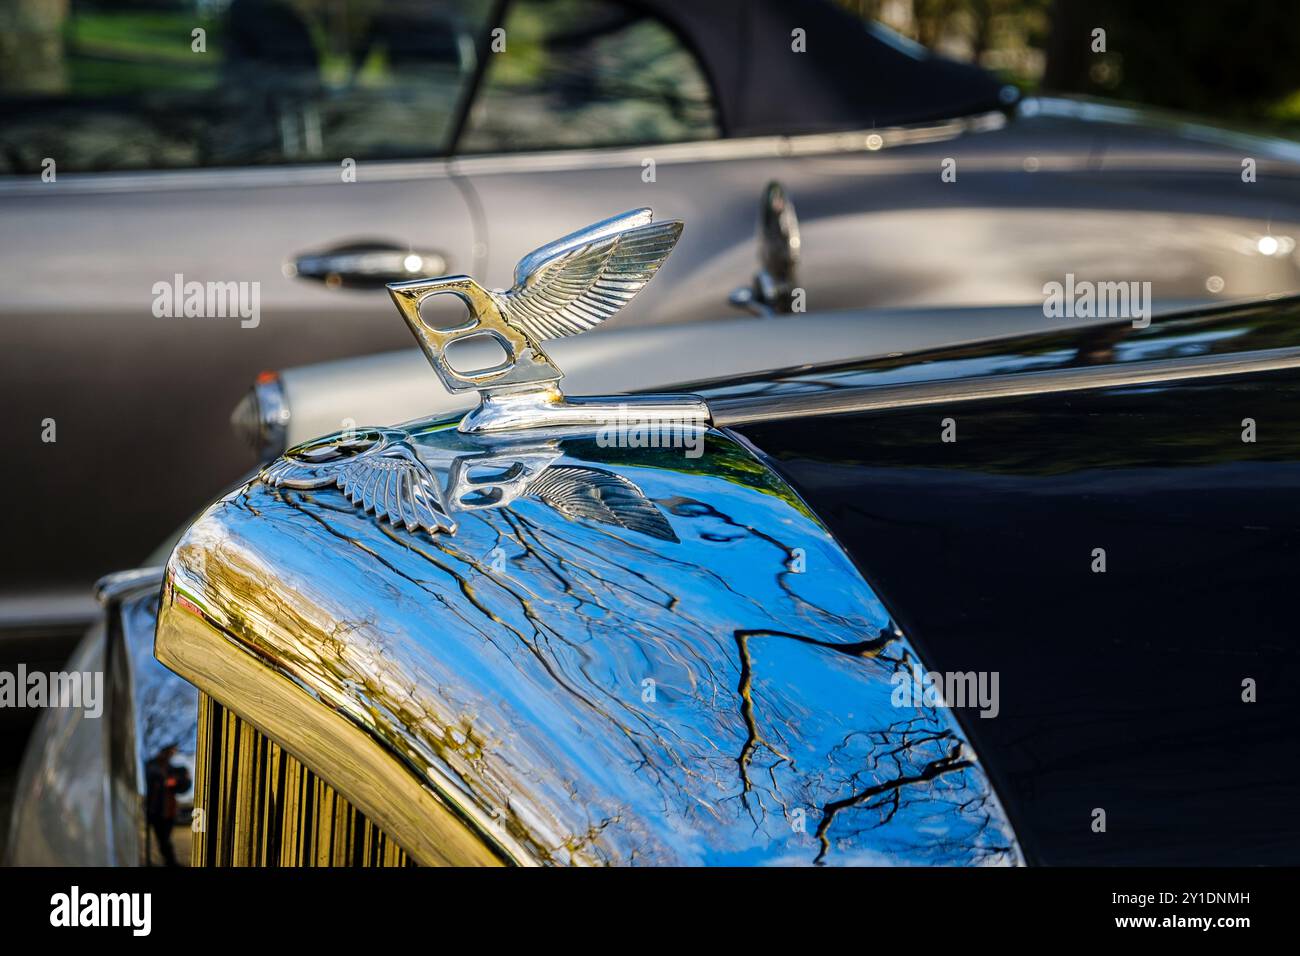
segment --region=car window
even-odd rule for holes
[[[514,0],[504,22],[504,48],[490,52],[485,76],[457,152],[477,153],[673,142],[715,138],[719,135],[716,111],[704,69],[671,28],[641,10],[612,0]]]
[[[0,5],[0,33],[9,48],[0,50],[0,173],[39,173],[46,157],[55,159],[57,172],[201,167],[427,156],[446,152],[492,6],[492,0],[69,0],[60,3],[14,0]]]

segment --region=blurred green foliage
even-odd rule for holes
[[[164,10],[112,12],[92,11],[67,19],[64,29],[66,41],[65,65],[68,72],[68,87],[82,95],[114,95],[132,91],[200,90],[217,86],[220,50],[219,25],[208,18],[196,17],[192,12]],[[207,30],[207,47],[213,57],[196,57],[191,50],[191,31],[197,27]]]
[[[1173,2],[1122,0],[836,0],[842,7],[862,17],[874,19],[940,53],[990,67],[1025,90],[1093,95],[1186,112],[1291,134],[1300,133],[1300,4],[1292,0],[1253,0],[1243,3],[1208,0]],[[1104,30],[1104,50],[1098,49],[1097,30]]]

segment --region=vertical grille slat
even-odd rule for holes
[[[195,773],[195,807],[202,810],[202,826],[194,835],[192,858],[193,866],[256,866],[283,867],[315,866],[398,867],[415,865],[401,848],[321,778],[251,725],[207,695],[201,693]]]

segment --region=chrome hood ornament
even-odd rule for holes
[[[271,488],[301,491],[338,487],[353,504],[396,527],[433,534],[456,532],[454,514],[506,507],[522,496],[537,498],[568,519],[616,527],[671,543],[677,540],[667,519],[631,480],[607,470],[556,466],[560,436],[593,436],[598,446],[702,448],[702,439],[711,422],[706,402],[694,395],[566,397],[556,385],[563,375],[541,348],[544,341],[589,330],[617,313],[652,277],[674,247],[683,227],[680,221],[654,222],[649,209],[641,209],[598,223],[530,253],[517,265],[515,286],[506,293],[491,292],[466,275],[389,284],[389,292],[445,386],[453,392],[479,390],[481,403],[454,427],[445,420],[340,433],[299,445],[262,470],[260,477]],[[493,338],[505,352],[506,360],[491,368],[459,371],[447,358],[447,347],[458,341],[482,336]],[[438,329],[421,318],[420,307],[429,297],[444,294],[456,295],[469,307],[469,319],[454,328]],[[652,431],[653,445],[640,439]]]
[[[513,429],[600,425],[621,412],[624,425],[629,410],[644,421],[687,418],[705,424],[709,413],[702,400],[692,396],[641,396],[616,399],[566,398],[556,385],[564,375],[543,350],[544,341],[588,331],[616,314],[648,283],[674,248],[684,226],[680,220],[653,221],[652,210],[643,207],[597,223],[530,252],[516,265],[514,286],[503,294],[488,290],[467,275],[389,283],[389,292],[445,387],[453,393],[478,390],[481,404],[461,421],[460,431],[470,433]],[[505,351],[505,360],[495,366],[469,371],[457,370],[448,359],[447,348],[458,341],[484,337],[494,340]],[[450,294],[462,299],[470,313],[466,322],[450,328],[436,328],[421,317],[421,305],[432,296]]]

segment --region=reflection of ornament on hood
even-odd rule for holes
[[[456,531],[455,513],[504,508],[522,496],[535,497],[569,519],[605,524],[673,543],[679,541],[666,517],[633,481],[612,472],[594,468],[553,464],[563,456],[558,439],[511,441],[504,436],[465,436],[462,440],[482,446],[469,451],[414,443],[401,429],[370,429],[311,442],[297,447],[263,470],[260,477],[271,487],[306,490],[337,486],[358,508],[410,531],[421,529],[431,534]]]
[[[675,542],[679,541],[669,522],[658,508],[635,483],[619,475],[599,469],[561,465],[550,468],[528,486],[527,493],[538,498],[568,518],[588,520],[623,528],[661,540]]]
[[[587,398],[567,399],[556,384],[564,375],[543,350],[542,342],[587,331],[618,313],[656,273],[675,246],[683,227],[679,220],[655,222],[649,209],[637,209],[600,222],[546,245],[525,256],[516,266],[514,287],[502,294],[488,290],[467,275],[389,283],[389,292],[445,387],[453,393],[478,390],[481,404],[461,421],[460,430],[468,433],[544,427],[599,426],[614,413],[613,399]],[[671,416],[709,422],[709,411],[701,398],[689,395],[621,397],[617,402],[653,420]],[[489,339],[505,352],[504,360],[493,366],[466,371],[455,368],[446,353],[449,346],[468,339]],[[455,295],[468,307],[467,321],[449,328],[434,327],[421,316],[421,305],[434,295]]]
[[[269,486],[305,490],[336,486],[356,505],[364,511],[410,531],[422,529],[432,534],[441,531],[454,532],[456,526],[450,516],[437,478],[416,452],[406,432],[398,429],[382,429],[315,441],[293,448],[262,471],[261,477]]]
[[[458,455],[452,459],[448,468],[446,499],[454,509],[467,511],[504,507],[526,492],[529,486],[562,454],[555,440],[536,444],[507,443],[503,445],[495,442],[480,451]]]
[[[679,541],[666,518],[633,481],[611,472],[595,468],[553,464],[562,455],[557,440],[540,443],[494,443],[485,451],[457,456],[449,465],[446,498],[453,510],[478,510],[505,507],[521,496],[536,497],[568,518],[590,521],[623,528],[667,541]]]

